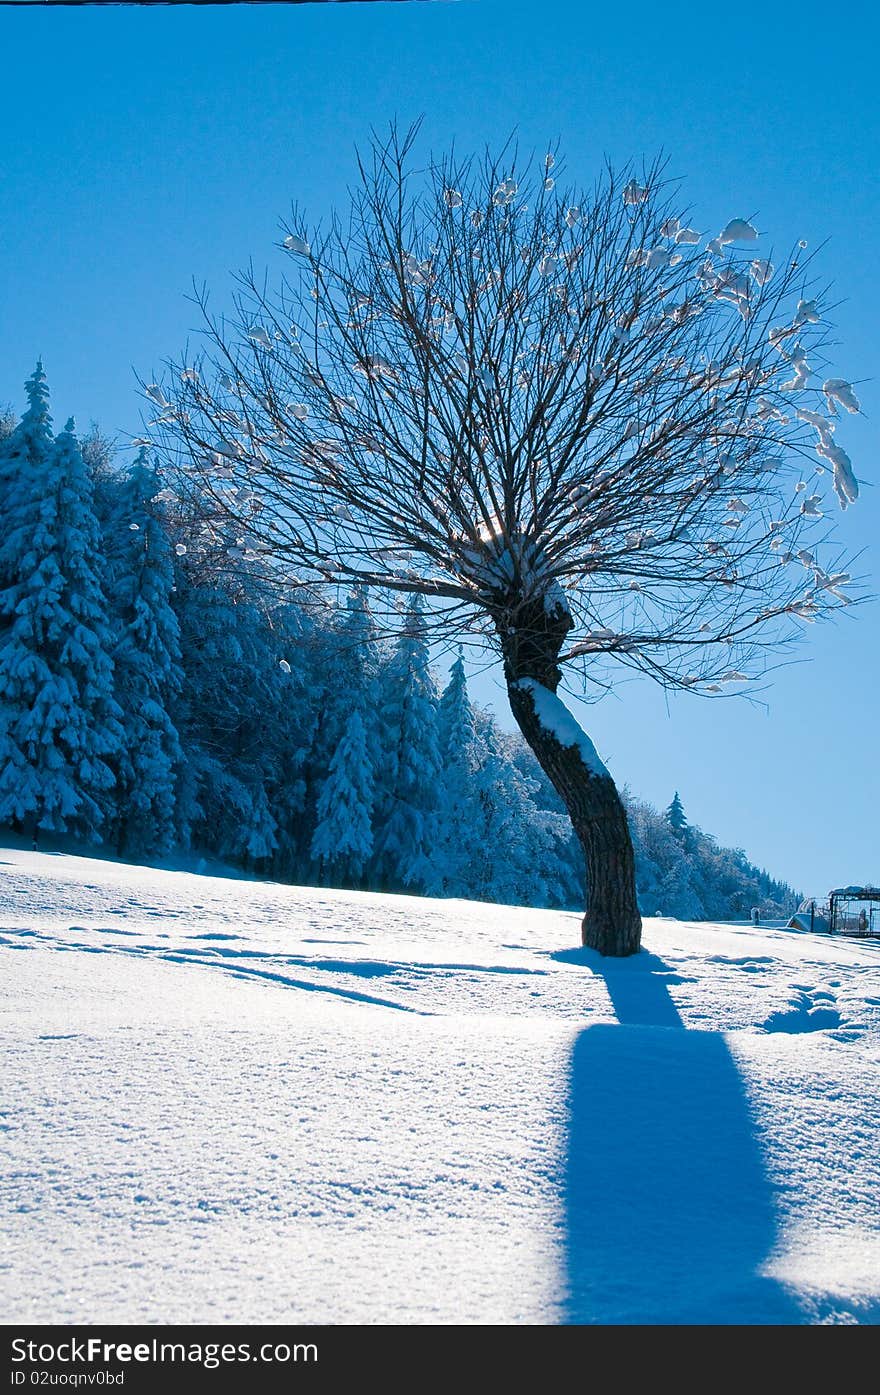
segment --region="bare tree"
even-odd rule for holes
[[[208,348],[172,366],[174,387],[147,384],[166,443],[190,482],[237,531],[236,547],[265,555],[289,585],[363,584],[381,593],[418,592],[430,598],[437,633],[487,644],[501,657],[513,716],[566,806],[586,856],[588,888],[582,941],[605,954],[629,955],[641,942],[631,839],[615,783],[556,692],[566,671],[595,696],[606,689],[611,660],[668,685],[709,693],[741,691],[797,629],[847,601],[841,558],[818,553],[832,532],[825,514],[830,481],[843,508],[858,495],[851,462],[834,438],[837,410],[859,411],[851,384],[831,377],[818,387],[828,329],[802,242],[773,266],[751,222],[737,217],[711,241],[689,226],[663,164],[605,172],[587,193],[562,188],[557,154],[521,162],[513,145],[476,161],[445,157],[411,172],[416,132],[392,132],[362,159],[348,214],[311,233],[295,208],[282,242],[293,269],[275,291],[251,269],[240,277],[232,319],[213,317],[205,290],[197,292]]]

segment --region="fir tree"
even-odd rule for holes
[[[274,609],[271,616],[271,637],[274,643],[275,661],[264,708],[272,739],[265,779],[265,786],[271,811],[276,823],[276,845],[270,865],[271,875],[294,881],[306,881],[311,864],[309,828],[313,829],[314,821],[307,821],[308,761],[318,724],[318,705],[319,631],[312,616],[298,604],[286,603]]]
[[[476,739],[476,727],[473,709],[468,692],[462,652],[460,648],[458,656],[451,668],[449,680],[441,696],[438,715],[439,754],[444,765],[473,761],[473,750]]]
[[[143,447],[118,491],[110,550],[111,564],[110,598],[118,633],[113,655],[116,673],[116,696],[124,711],[126,738],[117,766],[117,839],[120,852],[148,853],[170,849],[175,837],[175,783],[182,756],[179,736],[170,711],[181,689],[179,624],[170,603],[174,582],[172,548],[155,500],[160,488],[158,473]]]
[[[469,698],[463,659],[460,651],[440,700],[438,719],[439,748],[441,764],[439,826],[433,865],[432,889],[445,895],[468,895],[473,825],[479,797],[473,777],[481,762],[474,711]]]
[[[335,877],[346,883],[359,884],[374,842],[371,827],[372,790],[372,770],[368,755],[365,728],[359,712],[355,710],[351,715],[331,763],[329,774],[323,784],[317,802],[318,821],[311,847],[311,856]]]
[[[327,777],[335,754],[344,736],[351,710],[358,710],[364,725],[367,760],[373,775],[381,759],[381,744],[376,699],[378,660],[374,625],[363,587],[357,587],[346,596],[344,608],[329,628],[325,627],[314,638],[317,650],[315,694],[316,712],[305,762],[305,770],[309,791],[304,823],[305,844],[309,847],[318,825],[319,817],[316,801]]]
[[[74,831],[96,837],[114,780],[111,764],[124,740],[113,690],[112,644],[101,581],[100,539],[89,480],[71,422],[53,442],[46,379],[40,363],[26,386],[29,406],[18,427],[0,448],[0,499],[5,528],[0,545],[0,821],[36,830]]]
[[[282,705],[281,688],[288,688],[276,651],[276,641],[248,584],[256,585],[249,576],[212,577],[203,558],[196,564],[188,557],[178,571],[176,607],[181,627],[181,644],[187,692],[181,710],[183,743],[189,770],[184,790],[186,815],[193,841],[225,858],[263,861],[276,847],[276,822],[269,806],[266,787],[270,769],[283,757],[283,744],[275,722]]]
[[[346,598],[346,608],[338,629],[337,657],[342,671],[339,694],[345,708],[356,707],[360,712],[364,726],[367,757],[374,775],[380,756],[380,734],[376,701],[379,670],[379,658],[375,623],[369,607],[367,590],[359,585],[353,589]]]
[[[562,893],[563,870],[559,850],[570,829],[563,815],[539,810],[532,798],[537,783],[527,778],[505,754],[495,723],[487,723],[483,736],[482,759],[473,781],[478,800],[469,833],[470,859],[468,894],[477,898],[512,904],[543,905],[558,904]]]
[[[116,443],[102,431],[98,424],[93,421],[88,430],[80,439],[80,448],[92,486],[95,512],[103,532],[108,535],[114,523],[119,497],[125,476],[115,465]]]
[[[688,830],[688,824],[679,794],[676,789],[672,802],[665,811],[665,816],[676,837],[681,841],[685,841]]]
[[[436,689],[429,664],[429,652],[423,617],[423,599],[416,595],[407,609],[402,632],[384,674],[381,713],[383,740],[382,798],[377,819],[376,871],[381,885],[391,888],[421,889],[435,881],[432,860],[436,830],[436,813],[440,760],[438,746]]]

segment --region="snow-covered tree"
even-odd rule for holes
[[[110,532],[119,492],[125,474],[118,469],[116,462],[117,443],[103,431],[97,423],[92,421],[88,430],[80,439],[80,448],[92,485],[95,510],[102,532]]]
[[[479,794],[475,787],[474,776],[481,763],[481,746],[478,738],[474,710],[469,697],[463,657],[461,651],[451,669],[449,680],[441,696],[438,717],[440,765],[438,831],[433,857],[432,888],[445,894],[468,895],[475,821],[479,806]]]
[[[141,451],[116,492],[112,531],[108,530],[107,547],[110,566],[109,597],[117,636],[113,653],[116,678],[116,696],[124,712],[126,737],[117,761],[116,827],[119,852],[146,853],[169,849],[175,838],[175,785],[183,754],[171,712],[182,686],[178,619],[171,604],[174,581],[173,551],[156,498],[162,488],[158,472],[144,447]]]
[[[688,823],[680,797],[679,793],[676,789],[672,801],[665,811],[666,820],[677,838],[682,841],[687,837]]]
[[[281,669],[277,643],[254,594],[248,592],[249,577],[211,575],[196,556],[184,556],[178,569],[175,604],[181,628],[181,647],[186,689],[179,727],[191,778],[185,793],[193,841],[227,858],[260,861],[270,856],[276,845],[276,824],[267,800],[267,786],[284,754],[278,723],[283,724],[285,695],[289,689],[289,674]]]
[[[373,845],[371,822],[373,772],[367,749],[365,727],[359,712],[355,710],[351,714],[341,741],[338,745],[317,800],[317,824],[311,846],[311,855],[330,876],[347,884],[360,885]]]
[[[444,768],[461,763],[471,767],[474,760],[473,750],[476,740],[476,725],[473,708],[469,697],[462,650],[459,647],[459,653],[450,670],[449,680],[441,695],[438,716],[439,751]]]
[[[418,889],[434,885],[435,873],[432,861],[436,824],[440,759],[438,745],[436,689],[429,662],[429,647],[425,632],[423,599],[416,594],[406,610],[401,633],[382,677],[382,697],[380,707],[384,761],[378,774],[379,794],[375,843],[376,852],[375,871],[380,884],[389,888]]]
[[[338,700],[344,712],[352,707],[359,709],[364,727],[367,758],[374,770],[380,759],[380,734],[377,707],[377,693],[380,665],[380,658],[376,623],[370,607],[367,588],[357,585],[346,595],[344,611],[332,631],[330,650],[332,667],[339,676]]]
[[[860,406],[851,382],[818,375],[828,321],[802,243],[771,263],[750,220],[734,216],[708,243],[689,222],[661,160],[644,168],[609,169],[592,188],[580,191],[565,178],[556,151],[528,164],[510,142],[497,157],[414,162],[417,132],[393,132],[361,159],[350,211],[311,233],[297,210],[282,242],[295,270],[276,293],[257,272],[244,273],[234,315],[214,318],[202,298],[209,349],[197,367],[187,365],[163,420],[181,464],[243,532],[318,586],[354,584],[430,597],[437,630],[491,645],[502,662],[512,715],[568,810],[588,866],[584,942],[608,954],[634,953],[640,936],[632,841],[615,783],[557,694],[566,672],[601,694],[618,664],[695,693],[735,692],[766,667],[766,655],[848,599],[849,573],[831,547],[828,485],[843,509],[858,497],[859,483],[836,428]]]
[[[562,895],[563,868],[559,850],[569,828],[562,814],[540,810],[532,798],[537,784],[521,772],[503,749],[502,738],[492,722],[485,722],[481,735],[479,764],[473,778],[474,807],[469,835],[469,894],[485,900],[532,905],[557,905]]]
[[[287,603],[259,612],[277,662],[263,703],[272,742],[264,761],[265,785],[276,827],[276,845],[269,867],[272,875],[299,881],[307,880],[313,869],[310,854],[310,839],[314,830],[316,793],[308,759],[315,746],[320,717],[320,703],[324,687],[322,680],[323,630],[308,610],[296,603]]]
[[[347,593],[343,605],[316,627],[313,634],[313,694],[316,714],[303,766],[310,793],[304,815],[305,846],[310,846],[318,822],[317,797],[326,779],[339,744],[344,739],[349,717],[354,708],[359,712],[364,726],[367,760],[373,771],[379,763],[381,741],[376,699],[379,664],[375,628],[364,588],[358,587]]]
[[[678,916],[685,919],[702,919],[706,914],[699,895],[699,878],[688,849],[670,823],[666,812],[661,816],[648,806],[630,799],[630,820],[635,845],[639,902],[644,913]]]
[[[29,406],[17,428],[0,446],[0,512],[4,521],[0,546],[0,823],[13,823],[31,830],[75,831],[97,837],[114,781],[112,766],[124,739],[113,691],[112,641],[102,586],[102,557],[90,483],[71,421],[53,441],[46,378],[40,363],[26,386]]]

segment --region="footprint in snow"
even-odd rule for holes
[[[224,941],[239,940],[244,937],[236,934],[228,933],[215,932],[213,933],[202,933],[195,935],[188,936],[189,939],[201,941]]]
[[[837,1029],[843,1025],[841,1015],[834,1004],[836,1000],[832,994],[818,991],[807,991],[801,990],[787,1008],[772,1013],[762,1025],[766,1032],[801,1033]]]

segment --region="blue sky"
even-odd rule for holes
[[[830,240],[820,264],[839,297],[836,372],[862,382],[863,418],[848,418],[842,438],[864,483],[860,504],[845,516],[841,537],[852,551],[869,548],[862,569],[876,576],[877,363],[880,110],[874,53],[856,13],[806,2],[794,7],[742,7],[465,0],[461,3],[0,9],[2,176],[0,183],[0,399],[22,406],[22,382],[43,354],[58,422],[71,413],[121,434],[139,429],[134,370],[149,375],[184,344],[196,318],[186,299],[193,275],[209,283],[218,306],[229,297],[229,274],[249,260],[277,268],[277,223],[295,197],[317,218],[344,199],[356,145],[395,114],[403,122],[424,114],[425,146],[470,148],[500,141],[516,126],[526,147],[560,137],[571,176],[589,182],[605,154],[618,162],[665,148],[701,227],[722,226],[731,216],[754,216],[769,242]],[[762,706],[681,696],[668,701],[646,681],[628,683],[585,714],[589,731],[617,778],[654,803],[666,804],[678,787],[690,818],[804,889],[821,892],[833,884],[880,878],[880,764],[875,713],[880,677],[880,608],[871,603],[833,626],[809,628],[798,663],[777,674]],[[500,686],[483,676],[477,694],[505,709]]]

